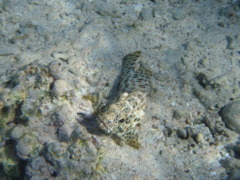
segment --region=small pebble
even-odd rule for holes
[[[183,114],[181,111],[177,110],[173,110],[173,117],[176,119],[182,119],[180,118],[184,115]]]
[[[178,137],[182,139],[186,139],[187,137],[187,131],[185,129],[181,128],[182,129],[178,129],[177,132]]]
[[[70,85],[64,80],[58,79],[60,80],[56,80],[54,83],[54,86],[53,91],[56,96],[62,96],[67,93],[70,89],[69,88]]]
[[[174,11],[172,13],[172,18],[175,20],[182,20],[186,17],[188,12],[187,11],[185,8],[178,8],[174,9]]]
[[[54,76],[59,77],[61,77],[62,72],[64,67],[63,62],[60,61],[60,60],[57,60],[50,62],[48,66],[51,74]]]
[[[236,132],[240,133],[240,101],[235,101],[237,102],[234,102],[223,107],[223,108],[220,114],[227,127]]]
[[[204,136],[202,133],[198,133],[196,137],[196,142],[199,144],[204,144],[205,141]]]
[[[225,24],[223,22],[219,22],[218,25],[221,27],[225,27]]]
[[[186,130],[188,134],[188,138],[189,137],[193,136],[194,133],[192,128],[188,126],[187,128],[186,126]]]
[[[234,41],[234,39],[232,37],[229,36],[226,38],[227,42],[227,49],[233,50],[235,48],[234,44],[235,46]]]
[[[22,139],[23,140],[18,141],[17,146],[16,144],[16,149],[18,157],[22,159],[26,160],[28,159],[30,154],[32,151],[32,149],[31,144],[29,144]]]
[[[72,106],[64,105],[62,107],[56,110],[57,111],[53,113],[51,117],[51,119],[54,125],[58,127],[64,125],[66,123],[67,123],[72,120],[73,117],[71,116],[73,113],[73,111],[71,107]]]
[[[15,126],[10,133],[10,138],[14,140],[20,139],[24,134],[26,130],[26,129],[23,125],[19,124],[20,125]]]
[[[69,141],[71,134],[71,130],[68,126],[64,125],[64,126],[59,127],[57,133],[58,138],[60,142],[65,142]]]

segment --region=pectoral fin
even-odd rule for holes
[[[133,130],[129,130],[131,131],[128,131],[123,134],[122,135],[121,139],[119,144],[122,146],[122,145],[127,144],[132,147],[136,149],[139,149],[141,146],[138,140],[138,133],[137,133]]]

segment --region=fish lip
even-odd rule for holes
[[[99,126],[102,130],[108,134],[110,133],[110,131],[107,127],[106,123],[100,119],[99,120]]]
[[[104,121],[100,121],[101,124],[105,126],[104,127],[108,128],[107,127],[105,123],[104,122]]]

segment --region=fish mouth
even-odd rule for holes
[[[100,121],[100,127],[103,127],[107,128],[106,124],[102,121]]]
[[[105,133],[109,134],[110,132],[110,131],[107,126],[105,122],[100,120],[99,121],[99,126]]]

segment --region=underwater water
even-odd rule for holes
[[[116,179],[200,180],[240,180],[240,28],[240,0],[97,0],[58,0],[54,1],[40,0],[0,0],[0,171],[0,179],[8,180],[35,179]],[[124,61],[125,56],[135,52],[134,60]]]

